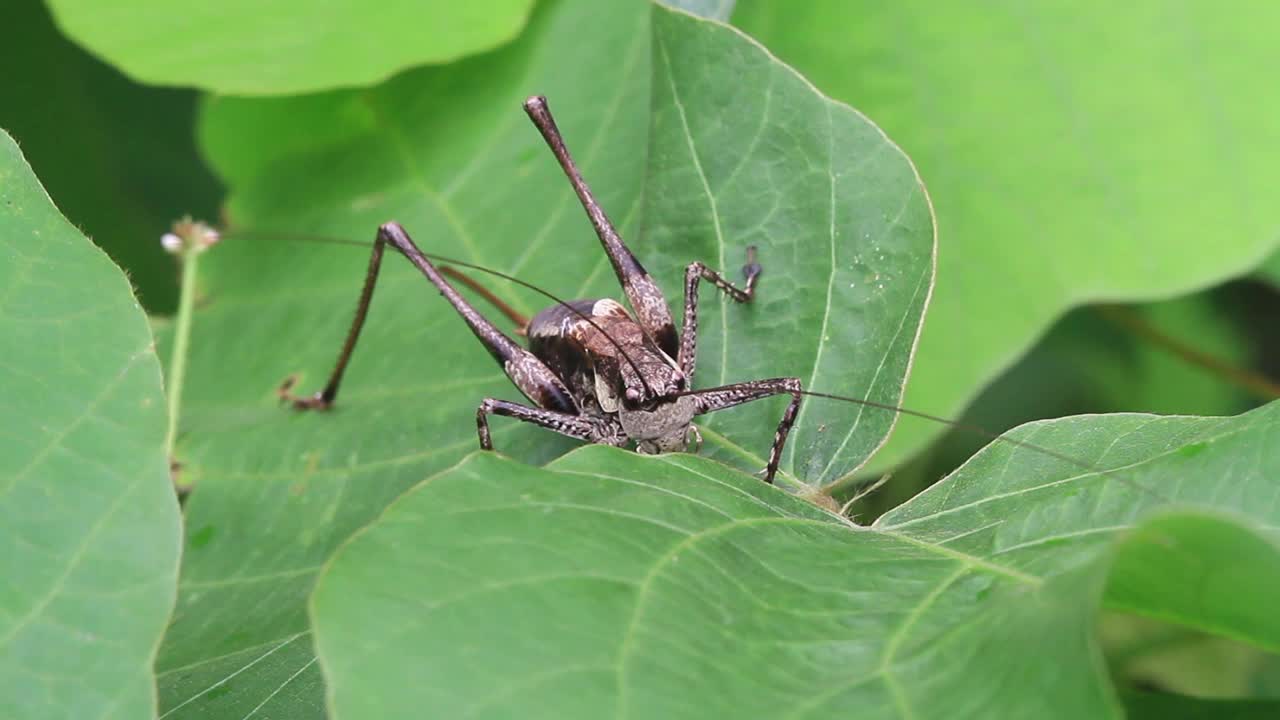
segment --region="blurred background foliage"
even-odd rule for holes
[[[1280,149],[1280,108],[1269,69],[1280,63],[1280,50],[1260,28],[1280,24],[1280,6],[1252,2],[1208,3],[994,2],[971,6],[912,0],[892,4],[820,0],[800,4],[742,0],[733,19],[830,94],[864,111],[907,151],[919,168],[934,202],[939,233],[938,276],[903,405],[949,416],[957,412],[1069,310],[1089,302],[1166,300],[1249,274],[1274,251],[1280,231],[1271,199],[1279,177],[1264,148]],[[872,465],[883,470],[913,454],[938,432],[936,427],[905,417]]]
[[[37,0],[7,1],[0,27],[0,64],[9,70],[0,86],[0,125],[13,136],[62,213],[107,252],[130,276],[144,306],[151,312],[169,314],[176,307],[177,275],[172,257],[161,251],[156,238],[175,218],[185,214],[215,218],[223,189],[200,159],[193,132],[198,94],[195,90],[141,86],[83,50],[58,31],[46,6]]]
[[[939,211],[940,283],[948,283],[948,269],[980,261],[955,252],[954,236],[1008,230],[997,216],[1038,189],[1021,171],[1063,178],[1063,198],[1082,188],[1069,185],[1080,155],[1067,148],[1060,168],[1050,152],[1044,158],[1002,157],[998,148],[1008,140],[1018,152],[1073,143],[1064,126],[1094,139],[1135,119],[1106,112],[1144,98],[1176,106],[1180,84],[1209,94],[1195,112],[1222,113],[1223,127],[1187,125],[1203,134],[1176,134],[1228,168],[1181,168],[1190,179],[1203,170],[1206,197],[1218,192],[1249,205],[1248,219],[1198,216],[1175,204],[1196,202],[1197,193],[1146,197],[1140,220],[1163,216],[1213,221],[1181,230],[1201,237],[1206,258],[1242,228],[1264,228],[1259,247],[1280,241],[1280,206],[1274,202],[1276,183],[1238,168],[1280,156],[1280,124],[1264,89],[1278,65],[1258,61],[1251,42],[1240,43],[1241,62],[1207,66],[1227,75],[1188,77],[1204,69],[1205,53],[1233,49],[1231,31],[1245,21],[1203,3],[1192,5],[1223,21],[1200,23],[1205,35],[1221,45],[1185,48],[1185,65],[1141,67],[1102,96],[1118,103],[1076,104],[1067,119],[1020,102],[1080,91],[1079,79],[1053,73],[1086,56],[1080,28],[1036,23],[1003,5],[988,16],[929,13],[919,2],[872,14],[861,3],[817,2],[798,7],[780,0],[740,1],[731,19],[808,75],[824,91],[867,113],[915,158]],[[83,41],[132,72],[173,86],[142,85],[67,37],[39,0],[10,0],[0,25],[0,65],[9,70],[0,86],[0,125],[13,135],[60,209],[128,272],[147,311],[164,316],[175,308],[177,272],[156,241],[173,219],[185,214],[217,219],[225,190],[197,147],[195,123],[204,92],[286,93],[324,89],[324,68],[302,66],[307,77],[291,78],[289,68],[254,86],[253,62],[241,64],[240,74],[182,74],[182,65],[146,39],[201,32],[188,19],[154,12],[155,22],[121,43]],[[1084,304],[1033,330],[1034,345],[1010,340],[979,370],[952,373],[937,361],[922,370],[951,394],[947,402],[907,394],[927,411],[953,412],[971,397],[962,419],[996,433],[1028,420],[1078,413],[1131,411],[1179,414],[1234,414],[1278,396],[1280,372],[1280,253],[1196,282],[1181,281],[1173,291],[1148,291],[1149,302]],[[1236,648],[1201,654],[1190,674],[1182,650],[1198,641],[1114,619],[1107,626],[1118,674],[1205,695],[1275,694],[1278,663]],[[519,34],[532,2],[474,4],[494,21],[477,25],[474,15],[443,13],[423,27],[447,27],[455,19],[475,32],[429,34],[416,53],[333,78],[331,88],[373,83],[399,69],[483,52]],[[859,511],[865,519],[901,502],[963,462],[985,439],[952,430],[929,442],[907,443],[877,470],[893,470],[893,479]],[[993,283],[1016,284],[1056,263],[1075,233],[1101,219],[1072,216],[1089,203],[1062,202],[1060,219],[1047,212],[1058,200],[1047,196],[1032,215],[1049,228],[1050,243],[1037,236],[1023,260],[1035,266],[1007,266],[964,293],[982,292]],[[994,69],[1018,66],[990,18],[1024,29],[1016,40],[1062,66],[979,79],[1005,96],[958,92],[958,75],[976,71],[955,60],[973,53],[963,33],[975,33]],[[961,302],[939,305],[937,295],[929,318],[946,317],[953,356],[985,344],[983,327],[1003,322]],[[91,35],[114,22],[108,6],[58,0],[65,25]],[[202,43],[203,51],[215,58],[220,44],[248,54],[256,29],[230,26],[226,38]],[[1137,243],[1138,255],[1164,253],[1165,226],[1152,222]],[[1120,188],[1165,173],[1163,166],[1134,166],[1108,180]],[[1000,165],[1010,194],[982,198],[981,178]],[[1231,117],[1231,98],[1264,103],[1248,124]],[[1076,15],[1111,25],[1110,5],[1085,3]],[[1034,82],[1039,71],[1061,83],[1055,87],[1000,87],[999,83]],[[1016,130],[992,128],[984,114],[1017,116]],[[1137,5],[1161,19],[1166,6],[1154,1]],[[988,145],[954,141],[949,132],[967,139],[985,133]],[[1218,177],[1235,173],[1240,184],[1221,188]],[[1054,6],[1052,17],[1070,17],[1077,11]],[[1242,0],[1234,8],[1272,12]],[[970,123],[955,119],[972,102]],[[1174,159],[1186,148],[1167,147],[1162,150]],[[1124,88],[1133,81],[1165,84]],[[701,3],[727,10],[727,1]],[[1066,236],[1051,230],[1061,219]]]

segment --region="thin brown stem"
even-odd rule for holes
[[[1143,339],[1194,366],[1201,368],[1238,387],[1264,400],[1280,399],[1280,384],[1256,372],[1235,366],[1220,358],[1193,347],[1188,343],[1164,332],[1150,323],[1131,308],[1117,305],[1099,305],[1095,310],[1105,319],[1128,330]]]

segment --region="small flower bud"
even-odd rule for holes
[[[173,224],[171,232],[164,235],[161,240],[162,245],[166,251],[175,254],[180,254],[188,251],[201,252],[220,241],[220,236],[217,230],[203,222],[193,220],[189,217],[185,217]]]

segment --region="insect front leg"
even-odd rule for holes
[[[526,406],[492,398],[485,398],[477,409],[476,416],[477,428],[481,449],[493,450],[488,423],[488,415],[497,415],[514,418],[564,435],[594,443],[618,446],[625,444],[626,437],[617,426],[598,419]]]
[[[571,183],[595,230],[641,327],[665,353],[674,357],[678,351],[678,340],[672,317],[662,292],[635,256],[623,242],[619,234],[591,192],[570,154],[551,114],[544,97],[534,96],[525,100],[524,109],[544,138]]]
[[[793,425],[801,403],[801,384],[798,378],[790,377],[750,381],[695,392],[688,395],[697,401],[697,414],[703,414],[733,407],[751,401],[780,394],[791,394],[792,398],[776,430],[767,465],[764,471],[764,481],[772,485],[777,471],[785,441]]]
[[[756,248],[750,245],[747,249],[747,261],[743,268],[745,280],[745,289],[740,289],[732,284],[719,273],[710,269],[701,262],[695,262],[688,265],[685,272],[685,294],[684,313],[678,358],[678,364],[687,381],[691,384],[696,364],[697,324],[697,313],[699,282],[706,279],[739,303],[749,302],[753,299],[756,282],[761,272],[761,267],[756,261]]]
[[[282,388],[282,395],[293,402],[298,409],[322,409],[330,407],[335,400],[342,379],[366,319],[386,246],[394,247],[419,269],[451,304],[518,389],[540,408],[568,415],[578,415],[579,409],[563,382],[531,353],[504,334],[465,300],[422,253],[398,223],[386,223],[378,229],[366,277],[355,316],[336,364],[324,388],[313,396],[297,397],[287,394],[288,386]]]

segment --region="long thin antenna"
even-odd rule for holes
[[[977,425],[890,404],[854,397],[807,390],[799,390],[800,395],[834,400],[899,413],[948,425],[994,442],[1000,442],[1037,452],[1062,461],[1088,472],[1109,476],[1110,471],[1088,462],[1056,451],[1043,446],[990,431]],[[1163,502],[1172,504],[1172,500],[1149,488],[1143,486],[1127,478],[1116,476],[1120,481],[1138,491],[1149,495]],[[725,389],[722,387],[693,390],[688,390],[678,393],[672,397],[696,395]]]
[[[540,294],[572,312],[586,322],[610,342],[632,369],[650,398],[658,397],[646,381],[643,373],[621,344],[590,317],[559,297],[539,287],[506,273],[472,263],[433,253],[424,252],[421,254],[435,261],[474,270],[498,277]],[[221,238],[274,237],[281,240],[355,246],[369,248],[370,244],[357,241],[296,233],[258,233],[251,230],[228,230],[220,233]]]
[[[491,305],[502,313],[517,327],[516,331],[517,335],[526,335],[529,318],[518,312],[489,289],[470,276],[463,273],[449,265],[445,264],[438,267],[440,274],[461,283],[474,292],[482,297]]]
[[[1029,450],[1057,459],[1088,472],[1107,475],[1111,472],[1093,464],[1034,443],[992,432],[980,426],[924,412],[866,399],[808,390],[799,390],[800,394],[812,397],[834,400],[907,415],[950,426],[993,442],[1000,442]],[[440,262],[461,266],[501,278],[533,291],[571,310],[598,330],[616,347],[639,374],[637,366],[615,340],[588,317],[557,296],[525,281],[505,273],[471,263],[432,253],[424,253],[427,257]],[[293,233],[264,232],[260,233],[252,230],[228,230],[221,235],[225,238],[254,237],[270,239],[340,245],[368,248],[368,243],[325,236]],[[1127,485],[1166,503],[1172,503],[1171,499],[1126,478],[1117,478]],[[666,397],[673,398],[715,391],[724,388],[707,388],[695,390],[686,390]]]

